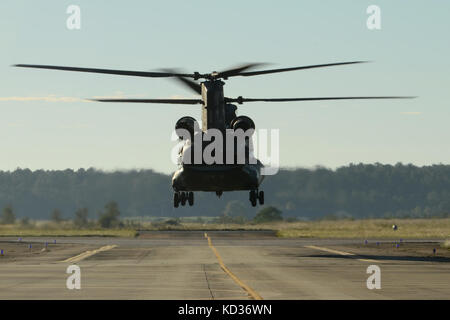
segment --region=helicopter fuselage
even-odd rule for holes
[[[249,190],[257,195],[259,186],[265,177],[261,173],[262,163],[258,160],[254,163],[249,163],[247,154],[245,163],[227,163],[223,162],[208,164],[203,163],[199,164],[186,163],[182,161],[184,152],[192,152],[192,148],[181,148],[179,167],[174,174],[172,180],[173,191],[181,196],[174,196],[181,198],[182,195],[187,198],[187,194],[196,191],[216,192],[219,197],[225,191],[230,191]],[[226,134],[226,130],[233,129],[231,120],[236,119],[236,106],[226,103],[223,89],[224,83],[220,80],[208,80],[201,83],[201,92],[204,103],[202,106],[202,122],[201,135],[207,134],[208,130],[214,129],[221,132],[225,140]],[[202,141],[201,144],[202,151],[209,144]],[[196,147],[192,137],[190,141],[185,143]],[[249,152],[248,143],[243,151]],[[226,154],[225,145],[222,154]]]
[[[262,163],[258,162],[257,164],[229,165],[182,165],[174,174],[172,180],[172,185],[175,192],[190,191],[222,192],[225,191],[252,190],[257,190],[264,178],[261,174]]]

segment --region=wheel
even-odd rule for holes
[[[178,208],[180,200],[179,193],[177,192],[175,192],[173,197],[174,205],[175,208]]]
[[[183,192],[181,194],[181,205],[184,206],[185,206],[187,198],[186,194],[187,193]]]
[[[193,192],[189,192],[188,195],[188,202],[191,207],[194,203],[194,196]]]
[[[260,191],[258,195],[259,204],[262,205],[264,205],[264,191]]]
[[[253,207],[256,206],[257,200],[257,194],[255,190],[251,190],[249,193],[249,199]]]

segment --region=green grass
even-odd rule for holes
[[[144,223],[134,226],[129,225],[123,228],[109,229],[98,228],[94,225],[88,228],[82,229],[75,228],[69,223],[56,224],[47,222],[36,222],[30,226],[12,225],[0,225],[0,236],[7,237],[19,237],[34,236],[51,237],[76,236],[80,237],[91,236],[114,237],[134,237],[138,234],[138,230],[152,230],[156,231],[175,230],[191,230],[195,231],[212,230],[275,230],[278,237],[287,238],[358,238],[368,239],[372,238],[385,239],[450,239],[450,234],[450,219],[366,219],[364,220],[328,220],[301,222],[283,222],[256,224],[252,223],[236,224],[182,222],[178,224],[154,223]],[[450,250],[450,240],[442,245]],[[393,232],[392,225],[398,225],[398,230]]]
[[[176,230],[183,231],[183,230],[190,231],[218,230],[216,231],[225,230],[273,230],[272,228],[258,224],[252,224],[248,223],[244,224],[239,224],[207,223],[182,222],[177,225],[173,225],[161,223],[142,224],[140,229],[148,231],[167,231],[171,230],[178,231]]]
[[[278,236],[284,238],[377,238],[392,239],[396,238],[411,239],[448,239],[450,236],[450,219],[367,219],[363,220],[328,220],[301,222],[281,222],[256,224],[252,223],[238,224],[201,223],[182,222],[177,225],[167,225],[163,223],[153,224],[143,224],[141,229],[148,230],[253,230],[272,230],[276,231]],[[394,231],[391,226],[395,223],[398,227],[398,231]]]
[[[31,226],[9,225],[0,225],[0,237],[84,237],[93,236],[106,237],[135,237],[137,233],[136,229],[130,228],[104,229],[99,228],[79,229],[68,226],[55,226],[51,225]]]
[[[442,245],[442,247],[447,249],[450,250],[450,240],[446,240]]]
[[[292,238],[304,237],[325,238],[378,238],[429,239],[446,239],[450,237],[450,219],[369,219],[365,220],[351,220],[302,222],[297,222],[289,224],[282,224],[277,227],[279,237]],[[395,223],[398,227],[398,231],[394,231],[391,226]]]

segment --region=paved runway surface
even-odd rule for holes
[[[18,240],[4,238],[0,240],[0,249],[4,248],[4,256],[0,256],[0,299],[252,299],[256,298],[271,299],[450,299],[450,255],[448,249],[441,249],[438,242],[428,241],[403,241],[398,248],[392,241],[377,242],[373,239],[366,244],[361,240],[278,239],[270,232],[207,232],[210,242],[203,232],[169,232],[148,232],[135,239],[111,238],[58,238],[54,244],[53,239],[34,238]],[[70,290],[66,288],[67,273],[65,268],[75,263],[81,268],[81,290]],[[369,274],[365,272],[369,265],[378,265],[381,270],[381,289],[368,290],[366,283]],[[436,255],[431,251],[437,247]],[[45,244],[48,240],[47,251]]]

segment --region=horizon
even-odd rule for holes
[[[411,163],[406,163],[398,162],[394,164],[374,162],[374,163],[361,163],[347,163],[349,164],[333,168],[324,166],[319,164],[311,167],[304,167],[300,166],[296,167],[280,167],[279,170],[288,171],[302,170],[306,170],[313,171],[323,169],[335,172],[339,169],[362,165],[365,166],[377,166],[377,165],[394,167],[399,165],[402,166],[411,166],[417,168],[423,168],[437,166],[450,166],[450,164],[440,163],[436,163],[425,165],[418,165]],[[168,175],[174,174],[171,172],[167,173],[159,171],[152,168],[128,168],[106,169],[99,168],[93,167],[83,168],[47,169],[42,168],[38,169],[34,169],[18,167],[12,170],[4,170],[0,169],[0,173],[11,173],[22,170],[24,171],[28,170],[32,172],[42,171],[47,172],[65,171],[69,170],[75,172],[82,170],[86,171],[91,170],[102,173],[114,173],[121,172],[125,173],[129,172],[152,171],[157,174]],[[265,177],[270,177],[274,175],[268,175]]]
[[[167,3],[143,3],[138,6],[101,0],[97,1],[77,0],[81,10],[81,30],[69,30],[66,25],[68,1],[49,0],[44,3],[31,3],[25,0],[5,0],[0,3],[2,49],[0,53],[0,109],[2,113],[0,120],[0,170],[13,170],[18,167],[55,169],[95,167],[104,170],[148,168],[168,174],[177,168],[170,160],[170,152],[175,143],[170,139],[176,121],[186,114],[200,120],[200,107],[179,106],[88,103],[82,99],[97,97],[142,98],[192,97],[191,93],[173,81],[167,80],[13,68],[12,64],[27,63],[138,70],[157,70],[161,68],[181,67],[186,71],[206,72],[225,69],[244,62],[271,62],[273,68],[362,60],[373,61],[365,64],[315,69],[252,77],[236,77],[226,82],[225,93],[228,97],[288,97],[410,95],[420,97],[414,100],[293,102],[289,103],[250,103],[239,106],[238,115],[249,115],[259,128],[280,130],[280,167],[313,167],[317,165],[334,168],[351,163],[412,163],[419,166],[450,162],[450,131],[448,127],[450,94],[446,87],[450,80],[450,42],[441,39],[450,26],[450,3],[414,1],[404,3],[378,0],[382,18],[381,30],[368,30],[366,25],[368,1],[288,1],[281,6],[269,1],[260,1],[257,6],[243,2],[212,3],[202,0],[197,7],[183,1]],[[222,21],[213,28],[205,27],[203,19],[186,19],[186,16],[213,16]],[[166,19],[168,12],[172,18],[169,24]],[[420,12],[421,18],[411,20]]]

